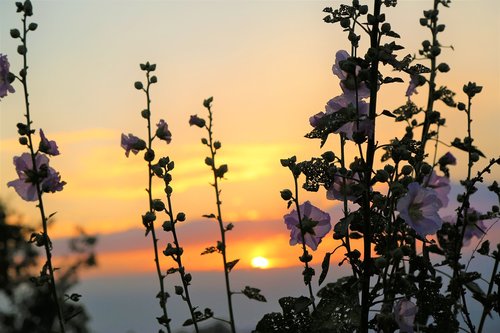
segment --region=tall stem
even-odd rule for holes
[[[211,168],[213,173],[214,179],[213,187],[215,192],[217,209],[217,219],[219,227],[221,237],[222,247],[221,252],[223,260],[226,291],[227,296],[228,308],[230,319],[229,323],[231,328],[231,332],[234,333],[236,332],[234,316],[233,312],[232,299],[232,292],[230,286],[229,274],[229,270],[227,265],[226,244],[225,233],[226,231],[224,227],[221,208],[220,192],[218,184],[218,179],[216,167],[215,158],[216,153],[213,142],[212,128],[213,124],[213,117],[210,105],[207,107],[209,114],[209,124],[207,128],[209,137],[209,143],[208,143],[210,150],[212,162]]]
[[[306,250],[305,235],[303,224],[302,217],[299,204],[298,193],[298,180],[294,173],[294,175],[295,196],[294,200],[296,207],[298,220],[302,238],[302,244],[303,256],[305,257],[308,253],[307,248]],[[309,291],[310,297],[312,303],[313,311],[317,310],[316,309],[312,287],[310,280],[307,284],[307,286]],[[309,268],[308,261],[304,259],[305,273],[306,271],[308,275]]]
[[[198,323],[195,314],[194,315],[195,310],[192,304],[189,292],[189,283],[186,279],[185,269],[182,263],[182,259],[180,253],[178,253],[175,258],[176,263],[177,261],[179,271],[183,285],[185,293],[185,301],[187,302],[195,330],[197,333],[199,332]],[[172,227],[172,231],[174,243],[176,249],[180,249],[180,245],[178,240],[177,233],[175,227],[175,221],[173,216],[173,212],[171,200],[171,195],[167,194],[168,213]]]
[[[154,259],[158,278],[160,287],[160,295],[159,297],[164,319],[162,322],[167,329],[168,333],[171,333],[170,322],[167,311],[166,304],[167,301],[165,291],[164,285],[164,281],[165,275],[163,275],[161,269],[159,260],[158,249],[158,241],[155,230],[154,221],[152,221],[150,226],[148,226],[151,235],[154,251]],[[149,92],[150,84],[150,76],[148,71],[147,73],[147,87],[145,90],[147,101],[147,105],[148,115],[147,119],[148,141],[148,151],[151,151],[152,141],[151,129],[150,108],[151,101]],[[152,180],[154,174],[152,170],[152,165],[151,161],[148,161],[148,190],[147,190],[149,202],[149,212],[154,213],[153,205],[152,190]]]
[[[43,192],[40,185],[40,181],[36,181],[35,185],[38,197],[38,207],[40,212],[42,223],[44,242],[44,247],[47,261],[46,263],[49,274],[49,286],[55,305],[58,318],[59,326],[61,333],[65,333],[65,325],[63,313],[61,305],[59,301],[52,262],[51,245],[51,241],[48,232],[48,221],[45,212],[42,196]],[[26,122],[28,142],[33,168],[34,174],[38,174],[39,171],[36,164],[36,153],[33,147],[29,98],[27,76],[28,69],[27,62],[27,52],[23,52],[23,73],[21,80],[23,87],[26,112]],[[24,16],[22,20],[23,26],[23,36],[22,40],[25,50],[27,50],[27,37],[26,16]]]
[[[375,125],[378,81],[378,69],[379,61],[376,57],[371,61],[370,74],[370,95],[369,118],[373,123],[373,134],[368,137],[366,157],[366,167],[363,179],[366,187],[363,196],[363,202],[362,206],[364,225],[363,246],[364,244],[363,272],[362,276],[361,319],[360,333],[368,333],[368,328],[370,304],[370,278],[372,269],[371,246],[372,239],[371,230],[371,210],[370,206],[371,198],[370,190],[371,182],[371,176],[373,167],[375,150]],[[377,50],[379,46],[379,24],[377,19],[372,26],[370,34],[370,48]],[[379,17],[381,9],[381,0],[374,0],[374,10],[373,15],[375,18]]]

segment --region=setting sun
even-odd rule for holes
[[[252,267],[257,268],[266,269],[264,268],[269,268],[269,260],[266,258],[259,256],[258,257],[254,257],[251,262]]]

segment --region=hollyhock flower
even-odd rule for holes
[[[39,151],[40,151],[49,155],[55,156],[60,154],[59,150],[58,152],[58,147],[55,141],[51,140],[49,140],[46,138],[42,129],[39,130],[41,140],[39,146]]]
[[[10,65],[9,63],[6,55],[0,54],[0,98],[6,97],[7,93],[15,93],[15,89],[11,86],[10,82],[9,77],[10,70],[9,72]]]
[[[419,76],[417,75],[410,75],[410,82],[406,92],[405,95],[406,96],[407,96],[409,100],[410,98],[413,94],[418,94],[417,90],[415,89],[418,87],[419,81]]]
[[[442,166],[452,165],[456,165],[457,161],[455,157],[449,152],[446,153],[446,154],[439,158],[438,163]]]
[[[367,86],[364,82],[356,82],[353,75],[346,72],[341,69],[340,62],[347,60],[350,56],[346,50],[340,50],[336,53],[336,57],[334,65],[332,67],[332,72],[341,80],[340,85],[342,89],[343,93],[349,96],[351,100],[355,100],[357,95],[357,99],[361,99],[366,98],[370,96],[370,91]],[[356,65],[355,75],[357,76],[362,67]],[[357,83],[357,92],[355,85]]]
[[[24,153],[19,157],[14,157],[14,163],[19,179],[7,183],[8,187],[13,187],[21,198],[27,201],[35,201],[39,199],[36,187],[36,182],[38,181],[43,192],[52,192],[61,191],[66,182],[61,182],[59,173],[52,168],[48,166],[49,160],[47,156],[42,154],[37,154],[35,157],[35,162],[37,173],[34,170],[31,155],[28,153]]]
[[[432,173],[424,178],[424,184],[426,184],[426,187],[434,189],[437,194],[438,198],[441,202],[444,208],[448,205],[449,201],[448,195],[451,190],[450,182],[448,178],[443,176],[438,176],[433,170]]]
[[[436,233],[442,227],[442,221],[437,212],[443,205],[436,192],[434,189],[422,187],[419,183],[413,182],[408,185],[408,191],[404,197],[402,197],[398,200],[396,209],[399,213],[400,217],[421,236],[424,237],[427,235]]]
[[[315,128],[319,123],[320,119],[326,114],[324,112],[320,112],[314,115],[309,118],[310,125]]]
[[[171,141],[171,137],[172,135],[168,128],[168,125],[162,118],[157,125],[157,127],[156,134],[159,139],[164,140],[167,142],[168,145]]]
[[[467,224],[465,230],[463,241],[463,245],[465,246],[469,245],[473,237],[480,238],[486,233],[487,229],[485,225],[483,220],[480,219],[480,214],[472,207],[467,210]],[[453,215],[454,216],[448,216],[442,219],[451,224],[456,224],[457,216]]]
[[[336,199],[339,200],[344,201],[344,198],[350,201],[355,201],[358,197],[353,192],[352,185],[359,183],[359,177],[356,173],[353,177],[344,177],[340,175],[335,175],[334,180],[327,191],[327,199],[332,200]]]
[[[121,147],[125,149],[125,154],[128,158],[130,151],[135,154],[136,154],[141,150],[145,149],[146,147],[146,143],[142,140],[135,136],[131,134],[126,135],[122,133],[121,138]]]
[[[334,133],[344,133],[348,139],[353,140],[353,134],[357,132],[361,132],[366,136],[370,136],[373,132],[373,122],[368,119],[369,108],[369,104],[365,102],[360,100],[358,103],[358,114],[356,118],[346,123],[336,130]],[[326,104],[325,109],[325,114],[332,114],[350,106],[355,106],[356,104],[351,101],[345,94],[333,98]]]
[[[199,117],[196,115],[191,115],[190,117],[189,124],[190,126],[194,125],[198,127],[202,128],[204,127],[206,123],[204,119]]]
[[[416,314],[418,310],[417,306],[409,300],[405,299],[400,299],[395,305],[394,310],[394,314],[395,320],[399,327],[401,333],[414,333],[414,322]]]
[[[290,245],[302,244],[303,242],[313,250],[316,250],[319,243],[321,243],[322,238],[331,230],[330,218],[329,214],[312,205],[309,201],[307,201],[299,206],[301,214],[304,237],[303,239],[298,216],[296,209],[283,217],[288,230],[291,230],[290,235]]]

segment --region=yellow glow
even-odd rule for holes
[[[257,256],[259,257],[254,257],[251,262],[252,267],[264,269],[269,268],[269,264],[270,264],[268,259],[261,256]]]

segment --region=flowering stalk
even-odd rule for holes
[[[204,137],[201,142],[208,147],[210,151],[210,157],[205,158],[205,162],[211,169],[213,174],[214,182],[211,184],[214,188],[217,210],[217,215],[212,214],[204,216],[210,218],[215,218],[218,223],[221,238],[220,242],[218,242],[216,250],[220,252],[222,256],[223,262],[225,282],[229,316],[229,323],[232,333],[236,332],[232,301],[232,295],[235,293],[231,291],[229,275],[230,272],[239,260],[228,262],[227,259],[226,247],[227,247],[225,235],[226,232],[232,230],[233,226],[232,224],[224,225],[222,215],[220,194],[221,192],[218,181],[223,178],[228,169],[227,165],[224,164],[216,168],[215,156],[217,151],[221,146],[221,142],[213,140],[213,114],[211,108],[213,97],[211,97],[203,101],[204,106],[208,112],[208,126],[205,121],[205,120],[196,116],[191,116],[189,123],[198,127],[206,129],[208,134],[208,140]]]
[[[148,164],[148,187],[145,191],[148,193],[149,211],[142,217],[144,226],[146,227],[146,236],[150,232],[153,245],[154,258],[157,275],[159,282],[160,291],[158,295],[159,303],[163,313],[162,316],[157,318],[158,322],[165,327],[169,333],[171,332],[170,323],[171,320],[168,316],[166,303],[169,295],[165,290],[164,283],[165,276],[162,272],[159,260],[158,240],[155,229],[154,222],[156,218],[154,202],[152,195],[153,186],[152,185],[152,179],[155,174],[152,166],[152,162],[155,158],[155,154],[152,148],[153,137],[151,127],[151,109],[150,86],[157,82],[157,77],[150,74],[156,69],[156,65],[148,63],[140,65],[141,69],[146,72],[147,83],[145,88],[141,82],[137,81],[134,85],[136,89],[144,91],[146,96],[146,109],[141,112],[142,117],[147,120],[147,133],[148,137],[147,144],[138,140],[139,144],[132,148],[136,148],[140,150],[145,148],[146,151],[144,157]],[[123,136],[122,138],[122,147],[123,145]]]
[[[65,182],[61,182],[57,172],[48,166],[48,156],[40,154],[43,152],[53,156],[59,154],[55,142],[44,139],[43,133],[40,129],[40,134],[42,139],[40,148],[35,151],[32,135],[36,132],[31,126],[32,122],[31,118],[27,76],[28,72],[27,57],[27,36],[29,31],[35,31],[37,27],[36,23],[27,24],[27,17],[34,15],[31,1],[27,0],[23,3],[16,3],[17,11],[23,13],[22,22],[23,26],[22,33],[17,29],[13,29],[9,32],[14,39],[20,39],[22,43],[17,50],[23,58],[23,66],[17,78],[23,86],[26,115],[25,113],[26,122],[17,125],[20,136],[19,141],[22,145],[26,145],[29,151],[29,158],[25,154],[14,159],[20,179],[8,183],[8,185],[14,187],[20,196],[27,201],[37,201],[42,223],[42,232],[38,234],[32,234],[30,242],[35,242],[37,246],[43,246],[46,254],[46,262],[42,269],[39,281],[44,281],[48,277],[49,287],[53,300],[58,319],[60,333],[65,333],[65,321],[61,301],[58,295],[54,274],[54,269],[52,261],[52,244],[48,232],[48,221],[53,214],[47,216],[44,209],[43,192],[53,192],[62,190]],[[41,147],[45,141],[49,144],[45,147]]]
[[[176,293],[182,296],[183,300],[187,303],[191,316],[191,320],[186,321],[183,325],[193,324],[196,332],[199,333],[198,322],[212,317],[213,313],[210,309],[206,309],[204,314],[198,311],[195,311],[195,307],[193,307],[189,291],[189,286],[192,279],[191,274],[185,272],[185,268],[182,262],[182,256],[183,250],[178,239],[176,228],[176,223],[185,221],[185,214],[181,212],[174,218],[172,202],[171,198],[172,192],[170,185],[172,178],[169,172],[174,169],[174,163],[167,158],[165,159],[160,159],[160,164],[163,168],[163,172],[157,173],[157,175],[162,176],[165,182],[165,189],[167,201],[167,207],[165,208],[165,212],[170,219],[163,224],[163,229],[168,232],[172,232],[174,247],[168,244],[164,254],[172,257],[172,258],[177,264],[177,269],[170,269],[167,273],[176,271],[180,274],[183,287],[177,286],[176,289]]]
[[[363,194],[362,201],[362,211],[364,224],[363,245],[363,270],[361,280],[361,320],[360,333],[368,333],[369,313],[370,305],[370,282],[372,261],[371,254],[372,233],[371,228],[371,207],[370,209],[371,196],[370,191],[375,151],[375,124],[377,101],[378,77],[378,69],[379,61],[378,57],[373,57],[370,66],[370,91],[369,118],[373,123],[373,133],[368,138],[366,153],[366,163],[363,178],[366,187]],[[374,0],[374,4],[373,15],[374,19],[370,33],[370,47],[376,51],[379,47],[380,40],[379,27],[379,20],[382,4],[381,0]]]

